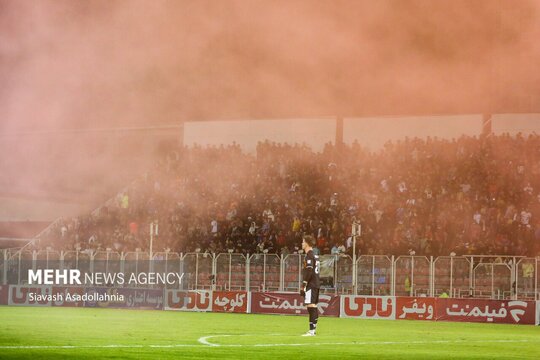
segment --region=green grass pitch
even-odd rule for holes
[[[93,359],[98,358],[205,359],[316,359],[320,358],[409,359],[540,359],[540,327],[531,326],[411,321],[397,321],[320,318],[318,335],[314,337],[300,337],[307,329],[307,317],[269,315],[204,313],[190,313],[186,312],[74,308],[57,308],[11,307],[1,306],[0,311],[0,358],[64,358]]]

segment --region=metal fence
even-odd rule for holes
[[[439,257],[366,255],[360,256],[355,261],[348,255],[322,255],[320,269],[321,293],[344,294],[408,296],[439,296],[444,293],[452,297],[470,297],[492,299],[540,299],[539,258],[499,256],[443,256]],[[173,272],[184,274],[182,279],[166,286],[186,290],[221,290],[282,291],[297,292],[301,285],[304,255],[292,254],[281,256],[274,254],[257,254],[247,255],[232,253],[211,254],[207,253],[190,253],[182,254],[167,252],[153,254],[152,261],[146,252],[119,253],[112,251],[101,251],[92,253],[71,251],[61,252],[43,250],[39,251],[20,251],[2,250],[0,254],[0,285],[19,285],[28,283],[28,269],[79,269],[82,274],[97,272],[111,274],[122,272],[127,277],[152,272],[166,273]]]

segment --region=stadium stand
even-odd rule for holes
[[[151,170],[93,213],[73,219],[63,219],[55,223],[30,249],[82,250],[127,252],[149,248],[149,223],[159,223],[159,233],[154,239],[154,251],[251,254],[282,254],[297,253],[302,233],[315,235],[320,254],[351,253],[350,226],[355,221],[362,223],[362,235],[357,242],[359,254],[386,254],[447,255],[452,252],[460,254],[538,255],[540,238],[540,136],[505,135],[486,137],[463,137],[451,141],[436,138],[410,139],[387,143],[381,151],[371,152],[355,143],[338,147],[328,143],[322,152],[316,153],[306,146],[260,142],[254,155],[243,153],[238,145],[184,148],[178,149],[159,161]],[[257,265],[251,263],[253,282],[258,282]],[[279,275],[273,271],[268,274],[272,279]]]

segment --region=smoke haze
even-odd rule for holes
[[[74,186],[75,193],[84,187],[78,179],[95,177],[92,184],[99,189],[101,179],[116,186],[151,163],[151,151],[142,150],[140,145],[152,134],[140,133],[111,138],[99,146],[99,137],[56,133],[64,130],[169,125],[191,120],[299,117],[446,114],[518,112],[540,112],[540,44],[539,1],[465,1],[396,0],[389,1],[11,1],[1,0],[0,6],[0,115],[2,186],[5,193],[13,186],[25,193]],[[121,161],[130,161],[136,157],[125,177],[113,177]],[[161,137],[170,142],[178,133]]]

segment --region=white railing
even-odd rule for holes
[[[409,256],[363,255],[357,258],[355,266],[351,257],[346,255],[322,255],[320,272],[322,292],[340,294],[355,294],[366,295],[416,296],[438,296],[444,292],[451,297],[474,297],[494,299],[540,299],[539,258],[504,256],[443,256],[439,257]],[[110,251],[88,252],[66,251],[59,252],[47,250],[33,251],[20,251],[0,250],[0,285],[18,285],[27,283],[28,269],[44,268],[55,269],[78,268],[82,273],[97,272],[111,273],[122,272],[128,275],[149,272],[176,272],[184,274],[184,278],[169,287],[187,290],[220,290],[224,291],[241,290],[297,292],[302,282],[302,261],[304,255],[292,254],[281,256],[274,254],[254,254],[248,255],[232,253],[211,254],[207,253],[180,253],[167,252],[155,253],[151,262],[148,253],[139,251],[124,253]],[[354,267],[358,271],[356,277],[352,276]]]

